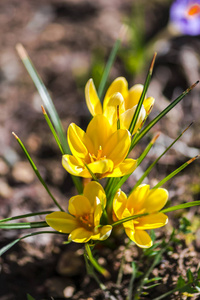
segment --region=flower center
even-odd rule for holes
[[[200,5],[199,4],[195,4],[191,6],[188,8],[188,9],[187,13],[188,17],[194,17],[200,14]]]
[[[92,213],[90,214],[86,214],[78,217],[78,219],[80,223],[81,226],[88,230],[91,230],[94,226],[93,218],[93,214]]]
[[[90,156],[91,163],[97,161],[102,160],[106,158],[106,156],[103,156],[102,158],[102,148],[100,145],[99,148],[97,152],[97,155],[89,153],[89,158]]]

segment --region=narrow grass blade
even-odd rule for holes
[[[177,138],[173,141],[159,157],[150,165],[141,177],[137,182],[133,189],[131,190],[130,194],[132,193],[135,188],[139,186],[148,175],[156,164],[165,154],[180,138],[190,127],[193,123],[191,123]]]
[[[23,239],[33,236],[41,234],[49,234],[47,233],[54,234],[62,234],[64,233],[53,231],[41,231],[39,232],[31,233],[15,240],[8,244],[2,248],[0,250],[0,256],[1,256],[12,247],[17,243]]]
[[[200,204],[200,200],[196,200],[198,201],[193,201],[191,202],[178,205],[167,208],[160,211],[162,213],[167,213],[173,211],[187,208],[195,206],[199,206]]]
[[[70,152],[67,142],[67,141],[62,125],[56,110],[52,100],[45,86],[35,68],[26,51],[22,45],[21,44],[17,44],[16,48],[19,55],[23,63],[26,68],[36,87],[40,95],[53,123],[55,127],[59,137],[61,141],[62,146],[66,154],[69,154]]]
[[[17,135],[13,132],[12,134],[13,134],[21,147],[30,163],[35,173],[42,184],[46,190],[49,195],[52,199],[57,207],[62,211],[64,211],[58,203],[50,191],[40,174],[36,166],[30,156],[28,152],[22,142]]]
[[[94,268],[104,276],[104,277],[109,278],[110,276],[109,272],[98,264],[98,263],[93,256],[89,245],[90,244],[86,243],[85,246],[86,251],[89,259]]]
[[[145,213],[143,214],[139,214],[130,216],[117,221],[112,224],[112,227],[117,226],[121,224],[129,221],[132,220],[145,216],[149,215],[149,213]]]
[[[35,216],[42,215],[46,215],[51,213],[54,211],[43,211],[45,212],[40,212],[32,213],[21,215],[16,216],[3,219],[0,220],[0,223],[5,222],[11,221],[24,218]]]
[[[43,106],[41,106],[43,114],[48,125],[52,133],[59,148],[63,156],[65,153],[63,149],[59,139],[55,130],[51,122],[51,121],[48,116]]]
[[[157,53],[155,53],[152,60],[147,76],[144,85],[143,90],[141,95],[136,109],[132,120],[129,129],[130,133],[132,134],[134,131],[135,126],[141,109],[145,96],[149,86],[150,81],[152,76],[153,68],[155,61],[155,60]]]
[[[63,129],[60,119],[57,113],[56,109],[50,96],[45,86],[36,70],[27,53],[23,46],[21,44],[17,44],[16,48],[19,55],[23,63],[27,70],[35,85],[48,112],[56,131],[59,137],[60,143],[61,141],[62,148],[65,154],[70,154],[70,150],[68,145],[66,136]],[[79,193],[82,193],[83,189],[81,182],[79,178],[72,175],[71,176],[73,181]]]
[[[200,155],[194,157],[193,158],[186,162],[174,171],[171,173],[157,184],[157,185],[152,188],[155,189],[161,186],[176,175],[185,168],[191,163],[195,160],[199,158],[200,156]]]
[[[155,118],[143,129],[135,140],[135,141],[131,146],[131,150],[135,147],[137,143],[141,140],[143,136],[145,136],[150,129],[162,118],[174,107],[192,90],[199,82],[198,80],[196,83],[195,83],[190,87],[186,90],[177,98],[171,103]]]
[[[106,83],[112,66],[114,62],[115,58],[120,46],[122,40],[124,35],[125,35],[126,30],[126,26],[124,25],[123,25],[119,34],[119,38],[116,41],[113,47],[111,52],[104,70],[100,84],[98,90],[98,94],[100,99],[101,99],[104,93]]]
[[[89,172],[93,179],[93,180],[98,182],[98,180],[94,173],[91,171],[87,164],[85,164],[85,166]]]
[[[147,155],[151,149],[153,145],[154,145],[156,141],[159,137],[161,133],[159,131],[152,139],[145,149],[141,155],[138,159],[137,161],[137,165],[138,167]]]
[[[33,222],[17,223],[0,223],[0,228],[3,229],[23,229],[38,228],[49,227],[49,226],[46,222],[42,221],[43,222]]]

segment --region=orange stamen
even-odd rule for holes
[[[200,14],[200,5],[196,4],[195,4],[191,6],[190,7],[187,12],[188,16],[193,16],[199,14]]]

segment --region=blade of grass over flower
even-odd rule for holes
[[[65,153],[63,149],[59,139],[55,130],[51,122],[51,121],[48,116],[43,106],[41,106],[43,114],[48,125],[52,133],[59,148],[63,156]]]
[[[178,168],[167,176],[156,185],[152,188],[155,189],[161,186],[176,175],[181,171],[195,160],[199,158],[200,156],[200,155],[198,155],[194,157],[189,160],[183,164]]]
[[[13,132],[12,133],[18,142],[24,152],[32,167],[35,173],[42,184],[46,190],[49,195],[52,199],[57,207],[62,211],[64,211],[60,205],[58,203],[50,191],[40,174],[36,166],[30,156],[28,152],[22,142],[17,135]]]
[[[190,127],[193,123],[193,121],[177,138],[173,141],[159,157],[147,168],[141,177],[137,182],[133,189],[131,190],[130,194],[132,193],[135,188],[139,186],[148,175],[151,171],[155,165],[166,153],[180,138]]]
[[[13,221],[13,220],[25,218],[34,216],[43,215],[49,214],[53,212],[54,211],[43,211],[45,212],[40,212],[32,213],[21,215],[16,216],[3,219],[0,220],[0,223],[4,222]]]
[[[32,222],[16,223],[0,223],[0,228],[3,229],[23,229],[38,228],[49,227],[49,225],[44,221],[40,221],[42,222]]]
[[[98,180],[94,173],[91,171],[87,164],[85,164],[85,166],[89,172],[93,179],[93,180],[98,182]]]
[[[200,200],[195,200],[197,201],[193,201],[191,202],[178,205],[167,208],[160,211],[162,213],[167,213],[169,212],[178,210],[187,208],[195,206],[199,206],[200,204]]]
[[[141,108],[147,91],[149,86],[150,81],[152,76],[153,69],[155,61],[155,60],[157,53],[154,53],[154,55],[148,72],[144,85],[143,90],[141,95],[136,109],[131,122],[129,129],[130,133],[132,134],[134,130],[136,123],[138,119]]]
[[[99,98],[101,99],[104,93],[106,83],[112,66],[116,57],[116,55],[118,51],[122,40],[125,35],[127,29],[126,25],[122,25],[119,35],[119,36],[114,45],[112,49],[106,65],[102,76],[101,81],[99,85],[98,92]]]
[[[66,136],[63,129],[61,122],[55,107],[51,98],[42,80],[36,70],[26,51],[22,45],[23,44],[16,44],[16,49],[23,63],[27,70],[35,85],[48,112],[57,133],[62,146],[62,148],[65,154],[70,154],[70,150],[68,145]],[[83,189],[83,187],[79,178],[75,176],[71,175],[71,177],[79,193],[82,193]]]
[[[110,276],[109,272],[105,269],[99,265],[95,258],[93,257],[90,247],[88,243],[86,243],[85,246],[86,251],[89,259],[91,263],[97,271],[101,273],[104,277],[109,278]]]
[[[0,256],[1,256],[12,247],[17,243],[22,240],[29,237],[41,234],[49,234],[47,233],[54,234],[63,234],[63,233],[55,231],[38,231],[40,232],[31,233],[15,240],[5,246],[0,249]]]
[[[112,224],[111,223],[112,227],[117,226],[121,224],[129,221],[132,220],[145,216],[149,215],[149,213],[142,213],[144,214],[139,214],[127,217],[117,221]]]
[[[135,140],[131,145],[130,149],[131,151],[142,138],[145,134],[146,135],[149,130],[162,118],[175,106],[193,89],[199,82],[198,80],[197,82],[192,85],[192,86],[187,89],[178,97],[171,103],[156,117],[143,129]]]

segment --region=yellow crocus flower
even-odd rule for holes
[[[117,77],[112,83],[108,89],[105,96],[103,103],[103,108],[98,96],[93,80],[90,78],[85,87],[85,96],[87,105],[90,113],[94,116],[98,114],[102,114],[106,116],[112,126],[116,129],[117,127],[117,121],[119,116],[120,122],[120,128],[125,129],[129,129],[129,127],[136,109],[138,103],[143,89],[143,85],[139,84],[134,85],[129,91],[128,88],[128,83],[124,77]],[[150,112],[153,106],[155,99],[152,97],[145,98],[133,133],[134,134],[140,127],[145,118]],[[119,115],[117,110],[117,106],[119,110]]]
[[[80,127],[73,123],[69,125],[67,136],[69,145],[72,155],[63,155],[62,163],[64,168],[71,174],[86,178],[92,178],[89,169],[97,178],[110,177],[120,177],[126,174],[132,173],[135,169],[137,165],[137,161],[132,159],[126,158],[131,144],[131,137],[129,131],[124,129],[121,129],[114,131],[107,118],[102,115],[96,115],[90,122],[85,133]]]
[[[112,229],[112,225],[100,225],[100,220],[104,209],[106,205],[106,196],[105,192],[103,188],[99,183],[93,181],[88,183],[85,187],[82,195],[78,195],[70,198],[68,208],[69,213],[57,211],[50,214],[46,216],[46,220],[47,224],[56,230],[65,233],[69,234],[68,240],[78,243],[85,243],[92,239],[93,240],[104,240],[108,238],[110,234]]]
[[[123,223],[127,236],[133,241],[141,248],[148,248],[152,246],[152,241],[150,236],[145,230],[153,229],[161,227],[168,223],[168,218],[164,213],[159,212],[165,205],[168,199],[168,191],[162,188],[154,189],[150,190],[150,185],[142,184],[133,191],[128,198],[122,190],[118,190],[114,198],[113,204],[114,216],[120,220],[127,217],[132,216],[139,214],[143,214],[148,213],[148,215],[132,220]]]

